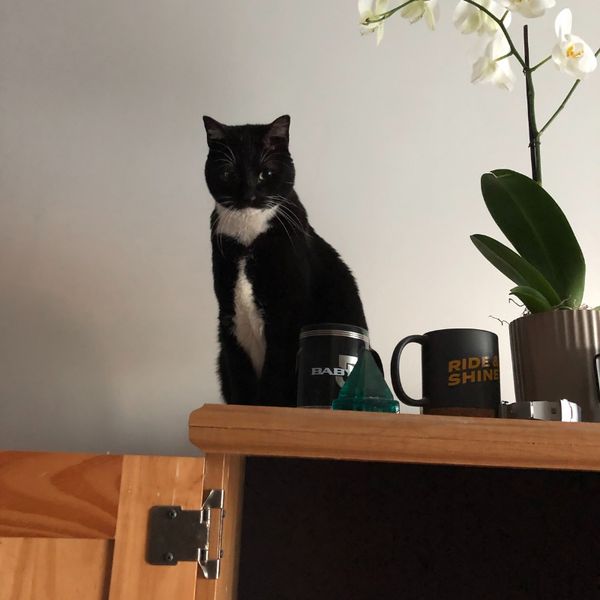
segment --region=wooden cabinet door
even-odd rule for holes
[[[185,510],[200,510],[203,498],[204,459],[156,456],[123,456],[18,452],[0,452],[0,600],[164,600],[169,597],[178,600],[207,600],[216,597],[208,595],[209,588],[199,584],[197,562],[181,562],[172,566],[154,566],[145,562],[149,509],[156,505],[179,505]]]

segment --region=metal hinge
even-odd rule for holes
[[[207,579],[218,579],[220,570],[220,560],[223,554],[222,547],[222,538],[223,520],[225,516],[223,490],[210,490],[201,510],[182,510],[181,506],[155,506],[150,509],[148,536],[147,561],[154,565],[175,565],[180,561],[197,561]],[[219,510],[218,531],[211,534],[211,522],[215,521],[213,510]],[[210,541],[218,539],[216,552],[211,552]]]

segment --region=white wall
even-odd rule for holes
[[[493,167],[529,171],[522,80],[511,95],[488,86],[471,86],[467,50],[475,39],[462,37],[450,25],[455,0],[440,0],[443,21],[435,33],[396,17],[386,24],[386,36],[377,49],[374,37],[359,37],[355,0],[285,2],[274,0],[214,3],[203,0],[82,0],[78,1],[0,0],[0,446],[4,448],[105,452],[194,453],[187,440],[187,417],[195,407],[219,400],[215,366],[216,303],[212,291],[208,225],[211,203],[202,175],[206,149],[201,117],[204,113],[227,123],[267,122],[284,113],[292,115],[292,151],[297,167],[297,189],[315,228],[341,252],[359,280],[374,345],[388,362],[395,343],[405,335],[446,327],[474,327],[495,330],[501,339],[504,398],[512,399],[507,329],[488,316],[511,320],[521,312],[507,301],[510,283],[488,265],[469,242],[469,233],[498,234],[479,197],[479,175]],[[589,262],[588,303],[600,305],[600,240],[598,236],[600,173],[599,71],[576,92],[571,104],[543,139],[544,182],[569,216]],[[538,76],[539,120],[544,122],[565,95],[572,81],[548,65]],[[600,4],[571,0],[576,31],[595,48],[600,44]],[[549,17],[531,22],[535,60],[545,57],[554,42],[553,11]],[[416,350],[404,365],[411,391],[420,391]]]

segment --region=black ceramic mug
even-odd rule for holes
[[[298,386],[297,407],[331,408],[333,402],[338,396],[340,391],[363,349],[371,350],[381,370],[381,362],[377,354],[371,349],[368,331],[357,326],[332,323],[322,323],[302,327],[300,335],[300,347],[297,360]]]
[[[497,335],[489,331],[473,329],[446,329],[429,332],[423,335],[412,335],[401,340],[394,350],[391,363],[391,377],[395,393],[401,401],[411,406],[423,407],[425,413],[436,414],[459,414],[496,417],[500,402],[498,339]],[[423,399],[413,399],[406,394],[401,383],[399,370],[401,354],[405,347],[412,342],[422,345],[422,377]]]

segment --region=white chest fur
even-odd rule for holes
[[[266,341],[264,331],[264,320],[260,310],[256,304],[252,285],[246,274],[246,258],[242,258],[239,262],[238,269],[238,276],[234,291],[234,298],[235,314],[233,322],[233,332],[239,343],[249,356],[256,374],[261,375],[264,363],[266,351]]]
[[[251,207],[238,210],[231,210],[217,204],[216,209],[218,217],[218,221],[216,231],[217,235],[225,235],[233,238],[243,245],[248,246],[260,235],[269,229],[271,220],[274,216],[277,210],[277,205],[271,208],[261,209]]]

